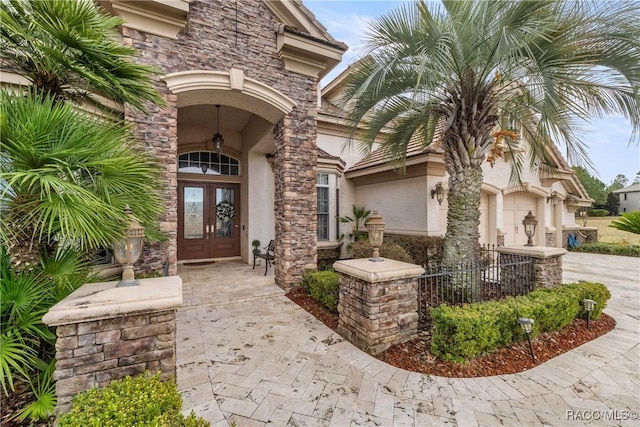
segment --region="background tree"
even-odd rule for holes
[[[441,5],[423,1],[403,5],[371,23],[367,36],[368,55],[358,63],[346,88],[343,101],[351,126],[363,125],[362,144],[369,151],[382,128],[390,127],[381,144],[390,159],[403,164],[409,142],[416,137],[425,146],[435,143],[442,148],[449,183],[448,207],[444,262],[450,264],[479,258],[480,189],[482,181],[482,162],[500,157],[503,140],[508,146],[521,139],[531,147],[528,161],[548,163],[546,147],[554,142],[566,146],[570,161],[587,155],[580,141],[578,122],[603,113],[621,113],[630,120],[638,138],[640,124],[640,2],[579,1],[517,1],[485,0],[480,1],[443,1]],[[507,126],[501,123],[515,123],[518,136]],[[516,161],[514,170],[518,171],[523,166]]]
[[[631,183],[634,184],[640,184],[640,170],[636,175],[633,182]]]
[[[613,181],[607,188],[607,191],[610,192],[623,188],[627,185],[629,181],[627,177],[623,174],[618,174]]]
[[[576,166],[572,168],[587,192],[590,198],[594,199],[594,204],[596,208],[602,208],[606,205],[608,192],[607,186],[599,179],[589,173],[586,168],[580,166]]]
[[[609,212],[609,215],[611,215],[615,216],[619,214],[619,208],[620,204],[619,195],[612,192],[610,192],[607,196],[607,201],[605,209]]]

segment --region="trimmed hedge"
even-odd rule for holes
[[[391,242],[384,241],[379,249],[381,257],[409,263],[414,263],[414,259],[409,254],[402,246]],[[349,255],[353,258],[370,258],[372,255],[373,248],[369,241],[355,241],[349,248]]]
[[[403,248],[411,257],[415,263],[422,265],[429,262],[433,262],[439,264],[442,260],[444,252],[444,237],[434,236],[416,236],[394,235],[385,235],[384,239],[388,242],[397,244]]]
[[[640,257],[640,245],[617,243],[594,242],[590,243],[586,243],[574,248],[570,248],[571,251],[576,252],[581,252],[605,254],[623,256]]]
[[[551,288],[538,289],[525,296],[509,297],[502,300],[477,303],[461,306],[451,306],[443,305],[430,309],[433,322],[431,352],[442,359],[457,362],[463,362],[469,359],[525,339],[525,335],[517,321],[517,317],[531,317],[534,321],[532,337],[540,333],[558,330],[572,322],[577,317],[586,318],[586,313],[582,307],[581,300],[586,298],[595,300],[597,304],[591,315],[592,320],[598,319],[611,295],[603,284],[582,282]]]
[[[609,211],[605,209],[592,209],[587,211],[587,215],[590,217],[604,217],[609,215]]]
[[[205,427],[210,426],[209,422],[196,416],[193,412],[187,417],[181,414],[182,399],[174,381],[161,381],[158,373],[152,376],[146,373],[136,376],[112,381],[108,386],[101,389],[93,388],[74,397],[71,411],[62,415],[58,419],[58,427],[119,427],[123,426],[156,427]]]
[[[331,311],[335,313],[337,309],[339,297],[339,274],[333,271],[327,271],[310,271],[304,274],[301,284],[308,291],[312,298],[321,303]]]

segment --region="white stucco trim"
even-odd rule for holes
[[[242,70],[231,68],[230,71],[192,70],[167,74],[163,79],[172,93],[178,95],[178,107],[201,104],[204,102],[201,96],[190,96],[191,94],[209,91],[220,91],[229,92],[260,101],[276,111],[267,111],[255,102],[244,102],[236,96],[225,96],[225,105],[229,105],[244,109],[260,116],[275,124],[282,116],[291,112],[296,105],[294,101],[279,91],[263,83],[245,76]]]
[[[186,28],[187,16],[189,12],[190,0],[139,0],[135,1],[123,0],[102,0],[101,2],[107,9],[120,16],[124,21],[123,26],[148,33],[171,39],[177,39],[178,33]]]
[[[549,195],[548,190],[542,187],[533,185],[529,182],[526,182],[521,185],[510,186],[502,190],[502,195],[507,195],[516,192],[524,192],[532,194],[541,197],[546,197]]]

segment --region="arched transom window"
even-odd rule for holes
[[[178,172],[182,173],[201,174],[219,175],[236,176],[240,176],[239,160],[222,154],[218,154],[214,152],[207,152],[199,151],[180,154],[178,160]]]

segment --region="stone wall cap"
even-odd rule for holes
[[[116,288],[117,281],[93,283],[84,285],[51,308],[43,318],[43,322],[50,326],[55,326],[100,320],[128,315],[134,315],[176,309],[182,305],[182,279],[178,276],[140,279],[140,286]]]
[[[336,261],[333,265],[334,269],[338,272],[355,277],[364,281],[371,283],[401,279],[420,276],[425,272],[424,268],[417,265],[384,258],[382,262],[373,262],[368,259],[356,259]]]
[[[526,255],[535,258],[545,258],[564,255],[568,252],[566,249],[553,247],[535,246],[503,246],[495,248],[499,253],[503,254]]]

